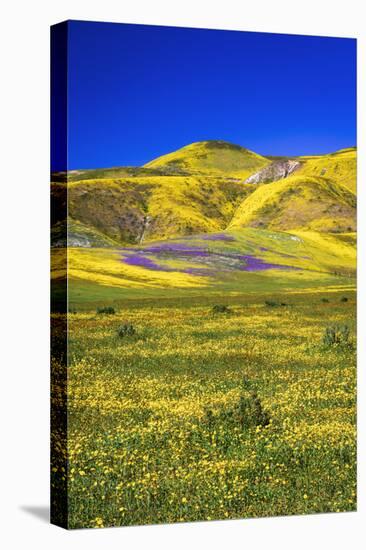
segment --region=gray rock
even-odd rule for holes
[[[267,183],[275,181],[286,178],[293,173],[299,168],[301,164],[299,161],[291,160],[282,160],[273,162],[264,168],[247,178],[244,183],[248,184],[252,184]]]

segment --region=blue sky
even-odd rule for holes
[[[293,155],[329,152],[356,144],[356,41],[352,39],[311,37],[262,33],[192,29],[137,25],[70,21],[68,25],[68,110],[69,136],[68,169],[142,164],[194,141],[220,139],[239,144],[264,155]]]

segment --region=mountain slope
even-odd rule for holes
[[[289,176],[296,171],[298,176],[300,174],[308,176],[323,176],[346,187],[353,192],[356,193],[357,159],[357,151],[355,147],[352,147],[324,155],[305,156],[295,157],[266,157],[272,162],[253,174],[246,179],[245,183],[269,183]]]
[[[70,245],[82,247],[99,246],[106,247],[121,244],[131,244],[225,230],[229,227],[266,227],[279,230],[308,229],[325,232],[349,232],[355,229],[356,150],[352,148],[321,156],[310,156],[291,159],[283,157],[270,160],[238,146],[222,141],[196,142],[175,152],[156,159],[144,167],[125,167],[90,170],[74,170],[66,174],[55,174],[51,190],[55,205],[66,201],[66,184],[68,188],[68,233]],[[65,240],[65,223],[53,228],[53,237],[60,247]],[[55,216],[54,223],[62,221]],[[55,212],[65,210],[55,207]]]
[[[266,158],[242,147],[228,142],[218,140],[208,141],[196,142],[186,146],[178,150],[153,160],[146,164],[144,168],[157,169],[161,169],[173,173],[219,175],[223,175],[244,178],[268,164],[270,162]]]
[[[330,154],[319,156],[313,156],[297,157],[301,163],[301,167],[297,173],[298,175],[315,176],[323,176],[346,187],[355,194],[356,192],[357,166],[357,151],[355,147],[343,149]]]
[[[343,186],[323,177],[311,177],[297,175],[269,184],[264,184],[257,188],[254,193],[244,200],[236,212],[228,228],[253,227],[260,227],[283,231],[292,230],[296,228],[309,229],[318,231],[345,232],[355,231],[355,211],[356,203],[354,194]]]
[[[141,239],[150,240],[204,232],[210,232],[225,229],[239,204],[253,189],[238,182],[218,177],[166,176],[162,177],[138,177],[134,178],[83,180],[69,184],[69,215],[71,219],[91,228],[99,234],[103,233],[109,238],[122,243],[139,243]]]

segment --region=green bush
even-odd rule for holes
[[[223,313],[229,313],[231,312],[230,308],[227,305],[217,304],[213,306],[212,311],[214,314]]]
[[[256,392],[254,392],[249,395],[242,395],[239,399],[239,401],[229,408],[224,408],[220,410],[215,414],[211,409],[206,410],[205,421],[210,429],[213,429],[219,425],[224,424],[228,424],[233,427],[240,426],[243,430],[258,426],[268,426],[270,419],[268,412],[263,409],[261,402]]]
[[[265,303],[266,306],[269,307],[277,307],[279,304],[277,302],[269,300],[266,300]]]
[[[268,412],[263,409],[261,402],[257,394],[254,392],[248,397],[242,396],[239,401],[237,408],[237,412],[238,420],[242,428],[248,428],[254,426],[264,426],[268,425],[270,420]]]
[[[327,298],[323,298],[320,300],[324,303],[329,303],[329,300]]]
[[[340,301],[343,302],[348,302],[348,298],[346,297],[342,297]]]
[[[323,343],[326,347],[337,345],[345,345],[349,344],[350,331],[348,325],[333,325],[326,327],[323,337]]]
[[[122,337],[131,336],[135,334],[137,332],[131,323],[125,323],[118,328],[117,332],[118,336],[122,338]]]
[[[276,307],[280,306],[284,307],[288,305],[287,303],[283,302],[278,302],[271,300],[266,300],[265,303],[266,306],[271,307]]]
[[[97,307],[96,312],[98,314],[115,314],[115,309],[111,306],[104,306],[102,307]]]

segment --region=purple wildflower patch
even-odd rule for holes
[[[264,260],[251,255],[243,255],[239,258],[245,261],[245,265],[240,266],[240,270],[245,271],[260,271],[272,269],[285,269],[294,270],[301,269],[296,267],[292,266],[278,264],[265,262]]]
[[[209,249],[201,246],[190,246],[185,243],[168,241],[136,249],[123,248],[124,254],[122,261],[127,264],[142,267],[153,271],[176,272],[185,273],[193,275],[212,276],[216,275],[221,272],[238,270],[250,272],[274,269],[285,270],[297,270],[302,268],[286,265],[268,262],[263,259],[250,254],[246,255],[242,255],[234,252],[227,253],[215,251],[209,251]],[[192,260],[198,263],[197,267],[181,268],[167,266],[158,263],[160,259],[164,260],[168,259],[188,261]],[[231,240],[230,236],[223,234],[202,235],[200,238],[210,240]],[[262,252],[269,250],[263,247],[259,247]],[[291,257],[290,255],[278,253],[282,256]]]
[[[128,256],[123,259],[124,263],[130,265],[142,267],[153,270],[162,271],[173,271],[168,267],[159,265],[154,261],[150,258],[144,256],[140,254],[134,254],[129,256]]]

